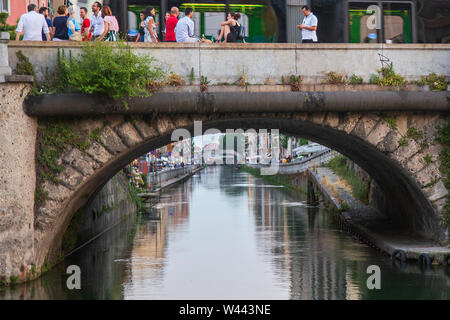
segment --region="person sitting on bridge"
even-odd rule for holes
[[[226,42],[237,42],[237,41],[239,37],[239,33],[241,26],[237,20],[240,18],[240,13],[230,12],[227,16],[227,21],[221,23],[221,30],[217,42],[218,40],[219,43],[223,36],[225,40],[223,41]]]
[[[175,28],[176,43],[177,42],[198,42],[199,40],[198,38],[194,36],[194,23],[192,19],[194,13],[192,8],[189,7],[185,9],[185,17],[179,20]]]

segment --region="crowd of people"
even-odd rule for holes
[[[80,7],[80,24],[75,16],[74,8],[62,5],[57,8],[57,15],[52,21],[49,17],[49,11],[48,7],[42,7],[38,10],[35,4],[27,5],[28,13],[23,14],[19,20],[16,31],[16,39],[20,39],[20,35],[23,31],[23,40],[36,41],[117,41],[119,37],[119,24],[108,5],[102,6],[101,2],[94,2],[91,8],[93,14],[88,19],[88,8]],[[165,14],[164,21],[165,28],[162,34],[165,42],[212,42],[203,37],[199,38],[194,35],[193,9],[189,7],[185,9],[184,16],[179,20],[179,8],[172,7],[170,11]],[[217,42],[245,42],[245,30],[239,21],[241,15],[236,12],[229,12],[226,20],[220,26]],[[159,42],[157,28],[159,23],[155,21],[156,9],[150,6],[140,12],[140,26],[135,42]],[[302,42],[317,42],[317,17],[313,14],[308,6],[303,6],[302,11],[304,18],[303,23],[297,26],[302,32]]]
[[[64,5],[59,6],[57,10],[57,14],[52,21],[49,17],[49,9],[46,7],[42,7],[38,10],[35,4],[27,5],[28,12],[22,15],[19,20],[16,30],[16,39],[20,39],[21,32],[23,35],[23,40],[28,41],[117,41],[119,37],[119,25],[117,19],[113,15],[110,7],[106,5],[102,6],[99,2],[95,2],[92,6],[92,13],[91,18],[88,18],[88,9],[84,7],[80,7],[80,14],[81,24],[79,23],[74,11],[73,7],[68,7]]]
[[[164,18],[165,22],[165,30],[162,32],[165,42],[193,42],[206,41],[204,38],[200,39],[194,35],[194,23],[193,19],[194,12],[192,8],[185,8],[184,17],[178,20],[179,14],[179,9],[176,7],[172,7],[169,13],[167,11]],[[158,24],[155,20],[155,7],[148,7],[140,12],[140,18],[141,22],[139,28],[139,34],[136,38],[136,42],[161,42],[158,38],[157,29]],[[232,12],[227,15],[227,20],[221,24],[219,37],[217,41],[230,42],[236,42],[239,40],[245,42],[243,28],[239,22],[240,14]]]

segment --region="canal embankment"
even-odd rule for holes
[[[432,263],[441,264],[448,264],[450,257],[450,248],[444,247],[433,241],[416,236],[406,230],[400,229],[391,222],[388,216],[376,208],[377,201],[374,201],[373,194],[369,194],[371,189],[361,190],[365,187],[356,187],[343,177],[328,167],[318,167],[308,170],[308,176],[312,181],[315,187],[320,193],[327,205],[334,207],[336,215],[339,224],[342,229],[357,237],[361,241],[386,253],[394,259],[399,260],[404,263],[408,260],[418,260],[421,264],[428,265]]]
[[[66,256],[81,248],[118,224],[136,214],[138,210],[138,204],[135,198],[130,184],[126,176],[123,172],[119,172],[114,176],[90,199],[88,203],[75,214],[63,237],[62,246],[62,251]]]
[[[150,173],[147,177],[147,182],[148,188],[143,192],[138,193],[137,195],[142,203],[150,203],[151,199],[158,198],[163,190],[175,185],[184,181],[196,173],[205,168],[205,165],[187,165],[181,168],[180,168]]]
[[[329,212],[333,212],[340,227],[361,241],[404,263],[408,260],[417,260],[426,265],[433,263],[440,264],[448,264],[450,257],[450,248],[444,247],[433,241],[416,236],[405,230],[399,229],[390,219],[386,213],[391,207],[387,198],[373,179],[363,170],[347,158],[333,151],[329,150],[297,163],[280,164],[278,173],[274,175],[260,175],[260,168],[265,165],[257,164],[241,165],[243,170],[260,177],[269,183],[282,185],[290,189],[297,189],[308,195],[308,201],[312,204],[318,204],[320,200]]]

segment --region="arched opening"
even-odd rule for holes
[[[410,232],[429,239],[438,240],[442,232],[433,208],[415,181],[410,177],[409,173],[386,155],[367,142],[356,136],[345,132],[306,121],[268,117],[248,118],[231,117],[218,120],[209,120],[203,122],[203,130],[214,128],[223,132],[227,129],[269,129],[279,129],[281,133],[305,138],[335,150],[351,159],[371,176],[380,187],[388,199],[389,207],[387,214],[395,225]],[[121,169],[133,160],[143,154],[172,142],[171,137],[172,130],[161,135],[145,141],[126,150],[107,163],[97,171],[80,187],[76,190],[66,206],[58,227],[58,233],[51,243],[50,253],[57,250],[63,234],[74,213],[85,204],[93,194]],[[183,127],[194,134],[193,123]]]

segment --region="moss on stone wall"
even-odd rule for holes
[[[82,136],[75,133],[66,121],[60,120],[46,120],[40,120],[38,132],[39,140],[39,151],[38,161],[40,169],[39,173],[44,182],[49,181],[57,184],[57,176],[63,169],[59,161],[64,152],[71,146],[83,151],[91,145],[91,141],[90,137],[86,135]]]
[[[72,251],[76,247],[77,241],[77,233],[80,226],[82,222],[84,217],[85,210],[86,209],[82,208],[76,212],[73,217],[63,236],[61,247],[63,254],[67,254]]]
[[[441,163],[440,169],[443,176],[442,178],[445,186],[450,191],[450,125],[448,121],[444,127],[442,127],[438,130],[437,139],[436,139],[443,147],[443,148],[439,156]],[[447,194],[447,199],[442,213],[443,217],[443,224],[448,227],[450,224],[450,194]]]
[[[347,159],[344,155],[340,155],[330,160],[326,166],[332,170],[339,176],[345,180],[350,186],[352,190],[352,194],[358,199],[365,204],[369,204],[370,178],[369,181],[364,181],[352,170],[347,166]]]

